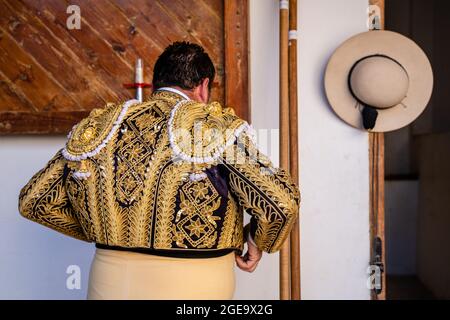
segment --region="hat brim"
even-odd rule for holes
[[[390,31],[370,31],[358,34],[347,40],[334,52],[327,65],[324,82],[326,94],[329,102],[337,115],[344,121],[357,128],[364,129],[362,122],[361,107],[352,95],[348,87],[348,75],[354,63],[364,57],[377,54],[389,56],[399,62],[407,71],[409,79],[409,86],[407,96],[400,104],[386,109],[379,109],[375,127],[369,131],[378,132],[383,132],[395,130],[410,124],[423,112],[431,97],[433,86],[433,74],[431,65],[426,55],[416,43],[403,35]]]

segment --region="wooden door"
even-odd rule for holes
[[[369,167],[370,197],[370,237],[371,259],[372,272],[376,273],[371,275],[380,278],[378,279],[374,278],[378,285],[372,289],[371,299],[376,300],[386,300],[386,281],[385,258],[385,228],[384,187],[384,133],[369,133]],[[376,6],[377,12],[369,12],[369,17],[374,18],[373,14],[378,14],[379,18],[377,27],[384,30],[384,10],[385,0],[370,0],[369,3],[372,6]]]
[[[166,46],[175,41],[185,40],[201,44],[212,58],[217,71],[212,98],[235,108],[238,114],[244,118],[249,119],[248,102],[248,0],[76,0],[68,2],[63,0],[0,0],[0,134],[26,133],[30,134],[65,133],[93,108],[103,106],[107,102],[129,99],[135,96],[133,92],[124,88],[122,84],[133,82],[135,60],[139,57],[144,60],[146,82],[151,82],[152,68],[156,59]],[[78,12],[68,5],[79,6],[79,28],[71,21]]]

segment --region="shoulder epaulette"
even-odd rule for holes
[[[96,155],[109,141],[118,129],[129,107],[139,102],[136,100],[127,100],[121,107],[116,104],[107,104],[105,108],[98,108],[94,109],[90,112],[89,116],[79,122],[68,135],[68,140],[65,147],[62,151],[63,156],[68,160],[73,161],[80,161]]]
[[[99,108],[93,109],[87,117],[74,126],[68,136],[68,141],[62,151],[64,158],[72,162],[80,162],[74,167],[78,168],[72,174],[79,179],[85,179],[90,176],[90,172],[85,167],[84,160],[98,154],[105,146],[109,142],[120,126],[129,107],[140,102],[136,100],[129,100],[121,105],[110,103],[103,108]]]
[[[244,120],[236,116],[232,108],[224,108],[217,102],[206,104],[193,101],[181,101],[172,109],[168,124],[168,129],[170,145],[174,154],[185,161],[197,164],[211,163],[215,161],[220,157],[227,147],[233,144],[241,133],[246,132],[253,136],[253,130],[249,124]]]

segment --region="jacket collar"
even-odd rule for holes
[[[168,87],[162,87],[152,93],[152,98],[158,98],[166,100],[172,100],[174,99],[179,101],[180,100],[191,100],[186,94],[181,91],[174,88]]]

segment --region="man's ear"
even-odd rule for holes
[[[200,85],[199,96],[200,100],[204,103],[208,103],[209,99],[209,78],[204,78],[206,79],[203,79]]]

